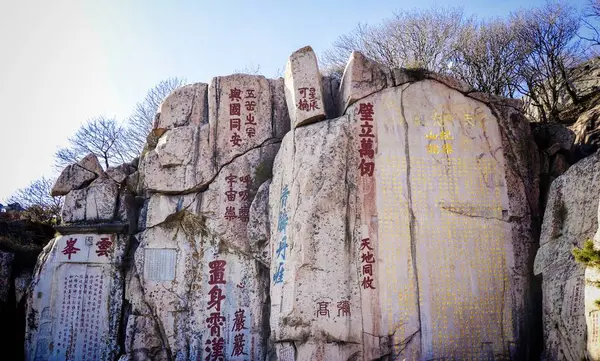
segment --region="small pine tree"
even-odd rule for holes
[[[585,241],[583,248],[576,248],[571,251],[576,261],[585,265],[588,266],[600,268],[600,250],[595,249],[593,241],[589,239]]]

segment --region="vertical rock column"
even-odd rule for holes
[[[140,243],[135,253],[135,264],[129,275],[126,296],[132,305],[132,314],[128,319],[126,342],[126,359],[131,360],[151,359],[156,360],[264,360],[268,351],[268,310],[264,307],[268,294],[268,270],[255,257],[247,235],[251,204],[260,186],[270,177],[273,161],[282,137],[289,125],[283,93],[283,79],[271,80],[258,76],[236,74],[214,78],[209,86],[198,84],[191,86],[197,91],[176,92],[167,98],[162,106],[154,132],[158,138],[155,147],[144,157],[141,177],[146,200],[140,221],[145,229],[136,236]],[[161,125],[166,118],[171,126]],[[190,135],[186,137],[178,136],[179,132]]]

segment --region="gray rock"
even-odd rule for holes
[[[285,72],[285,90],[287,105],[292,123],[292,128],[318,121],[325,119],[325,108],[323,94],[323,86],[321,76],[319,70],[316,56],[313,50],[309,45],[298,50],[291,54],[286,65]]]
[[[292,346],[296,360],[403,359],[487,359],[491,353],[496,357],[525,359],[532,330],[532,277],[528,268],[535,255],[535,239],[531,226],[538,208],[537,171],[529,165],[537,151],[526,120],[516,109],[501,103],[488,106],[436,80],[424,80],[376,92],[358,100],[347,109],[345,116],[300,127],[285,136],[275,162],[269,197],[271,268],[271,333],[281,360]],[[510,353],[502,340],[513,340]]]
[[[87,185],[99,176],[96,174],[87,170],[77,164],[72,164],[64,168],[52,188],[51,193],[52,196],[60,196],[65,195],[74,190],[78,189]]]
[[[338,114],[344,114],[347,108],[358,100],[383,89],[394,86],[394,82],[392,72],[387,68],[366,57],[360,52],[354,51],[351,55],[344,71],[341,81],[338,97]]]
[[[543,360],[562,360],[568,354],[570,360],[579,360],[584,358],[586,346],[586,320],[584,310],[584,267],[576,262],[571,253],[573,247],[582,247],[585,240],[593,237],[598,227],[598,220],[597,216],[600,193],[592,190],[600,189],[600,154],[596,154],[582,160],[569,168],[563,175],[554,180],[551,186],[542,226],[539,250],[535,259],[534,268],[535,275],[542,275],[544,339],[544,349]]]
[[[119,191],[119,187],[112,179],[106,178],[99,178],[93,182],[86,188],[69,192],[65,198],[61,214],[62,221],[66,223],[81,222],[86,221],[90,222],[103,221],[111,221],[115,217],[117,209],[117,199]]]
[[[208,84],[200,83],[196,83],[183,86],[175,90],[165,98],[159,109],[159,114],[154,123],[153,128],[166,130],[184,126],[197,126],[208,122],[207,111],[207,98]]]

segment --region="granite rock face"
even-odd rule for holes
[[[356,361],[361,360],[520,360],[532,357],[536,331],[535,290],[532,267],[537,246],[536,234],[539,223],[539,153],[518,102],[473,92],[467,85],[448,77],[420,70],[388,69],[356,52],[352,54],[341,81],[319,75],[315,54],[308,46],[291,54],[284,79],[238,74],[213,78],[209,84],[196,83],[179,88],[162,102],[140,161],[108,169],[104,175],[92,170],[87,180],[67,183],[63,221],[70,234],[55,239],[40,256],[29,293],[28,360],[79,359],[91,353],[91,359],[179,361],[204,360]],[[87,327],[99,321],[98,333]],[[95,232],[73,231],[93,227]],[[121,229],[110,235],[103,229]]]
[[[384,357],[395,360],[526,358],[534,321],[531,313],[533,305],[531,264],[535,255],[536,243],[533,225],[537,219],[538,179],[531,155],[538,153],[525,119],[514,107],[500,102],[486,103],[470,98],[436,80],[422,80],[383,90],[384,71],[372,84],[364,80],[362,97],[342,96],[350,104],[344,116],[295,129],[285,137],[275,162],[269,197],[271,260],[271,333],[280,360],[372,360]]]
[[[585,307],[588,289],[584,281],[585,267],[576,262],[571,253],[573,247],[582,247],[585,240],[592,239],[598,229],[598,204],[600,200],[600,193],[596,191],[600,186],[600,153],[597,153],[575,164],[552,183],[545,212],[540,241],[540,247],[535,260],[534,268],[535,274],[542,276],[544,339],[544,349],[543,360],[580,360],[585,356],[587,331]]]

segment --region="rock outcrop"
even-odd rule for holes
[[[573,165],[552,183],[545,212],[540,241],[540,248],[535,259],[534,272],[542,276],[544,339],[544,352],[542,360],[569,360],[575,361],[583,359],[586,354],[586,336],[589,331],[586,327],[586,318],[584,297],[587,287],[584,281],[584,266],[576,263],[571,253],[574,247],[582,247],[585,240],[593,237],[598,227],[598,205],[600,198],[600,157],[599,152]],[[597,338],[588,338],[589,341]]]
[[[531,267],[536,252],[539,204],[538,151],[530,129],[519,109],[521,103],[474,92],[465,84],[448,77],[420,70],[388,69],[358,53],[353,53],[340,82],[320,75],[314,53],[308,46],[290,55],[284,80],[236,74],[182,87],[167,97],[161,105],[139,165],[132,163],[102,171],[72,165],[57,194],[66,194],[62,232],[67,235],[55,239],[40,256],[29,298],[27,359],[192,360],[267,360],[300,361],[498,359],[522,360],[533,357],[537,322],[534,308],[537,295]],[[98,318],[102,320],[94,331],[88,327]],[[84,176],[70,176],[81,169]]]

